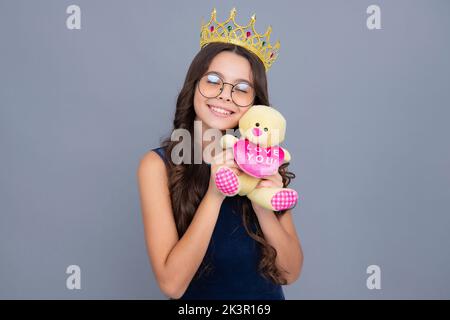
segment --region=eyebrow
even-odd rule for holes
[[[234,83],[242,82],[243,81],[248,83],[252,85],[251,81],[250,81],[246,79],[236,79],[235,78]],[[207,73],[215,73],[222,77],[223,78],[225,78],[223,74],[217,71],[212,70]]]

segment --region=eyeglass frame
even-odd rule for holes
[[[235,84],[225,82],[216,72],[210,72],[206,73],[200,77],[201,78],[197,80],[197,87],[199,92],[203,97],[208,98],[217,98],[221,93],[222,95],[225,84],[228,84],[232,86],[231,91],[231,99],[238,107],[245,108],[250,106],[253,104],[256,97],[256,91],[253,85],[248,82],[244,81],[241,81]],[[216,96],[210,97],[205,96],[201,91],[199,87],[199,84],[202,78],[210,74],[214,74],[215,75],[221,80],[222,84],[220,91]],[[244,83],[250,86],[253,90],[253,95],[252,102],[246,106],[242,106],[236,103],[233,98],[233,91],[235,86],[242,83]]]

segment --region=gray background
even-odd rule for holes
[[[136,176],[139,159],[170,130],[176,99],[191,61],[199,49],[199,28],[201,17],[208,18],[213,7],[217,6],[219,22],[225,20],[234,5],[238,10],[237,21],[245,25],[253,12],[257,15],[256,28],[262,33],[270,23],[273,27],[272,40],[281,39],[280,58],[268,73],[271,102],[288,118],[288,133],[285,145],[293,155],[292,169],[297,175],[293,185],[305,199],[295,210],[295,221],[304,248],[305,260],[302,276],[296,283],[285,287],[286,299],[333,298],[450,298],[449,252],[450,236],[450,150],[449,146],[450,2],[446,1],[218,1],[75,1],[0,1],[0,298],[163,298],[154,279],[145,249]],[[381,6],[382,29],[370,31],[366,26],[366,9],[371,3]],[[368,290],[366,286],[366,267],[373,264],[381,266],[382,290]],[[71,3],[81,6],[82,30],[67,30],[66,9]],[[66,267],[72,264],[80,265],[82,290],[66,290]]]

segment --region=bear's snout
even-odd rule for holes
[[[263,132],[262,131],[260,128],[254,127],[252,131],[253,135],[258,136],[262,135]]]

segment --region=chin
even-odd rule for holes
[[[237,122],[235,121],[226,120],[208,119],[208,120],[204,122],[208,125],[208,127],[220,130],[233,129],[237,124]]]

